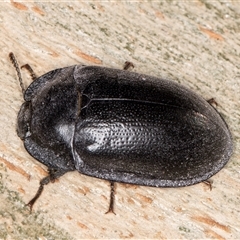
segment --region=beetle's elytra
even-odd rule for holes
[[[175,82],[128,71],[95,66],[76,65],[51,71],[34,80],[24,92],[24,102],[18,115],[18,135],[23,140],[26,150],[36,159],[48,167],[49,175],[40,182],[40,187],[36,195],[29,203],[31,208],[41,193],[44,185],[70,171],[76,170],[80,173],[98,178],[112,181],[112,192],[114,191],[113,182],[119,182],[158,187],[178,187],[192,185],[206,180],[221,170],[228,161],[232,153],[233,146],[230,132],[225,122],[216,109],[200,96],[187,88]],[[15,58],[11,52],[10,57],[19,72]]]

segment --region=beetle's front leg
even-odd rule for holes
[[[26,64],[20,67],[22,68],[20,69],[24,68],[29,72],[32,79],[34,81],[37,77],[35,73],[29,64]]]
[[[30,207],[30,211],[32,211],[33,206],[36,201],[41,195],[44,189],[44,185],[46,185],[50,182],[53,182],[58,178],[66,173],[65,171],[59,171],[55,169],[48,169],[49,175],[45,177],[40,181],[40,185],[38,189],[36,194],[35,195],[26,205]]]

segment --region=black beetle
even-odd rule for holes
[[[58,178],[67,172],[76,170],[83,174],[111,181],[111,198],[109,210],[113,212],[114,182],[119,182],[157,187],[178,187],[187,186],[205,181],[222,169],[231,156],[233,147],[231,135],[225,121],[212,105],[194,92],[175,82],[128,71],[95,66],[76,65],[51,71],[34,80],[26,90],[22,87],[25,100],[18,115],[18,135],[24,142],[26,150],[36,159],[48,167],[49,175],[41,180],[39,190],[35,196],[28,204],[31,208],[43,190],[43,186]],[[11,52],[10,57],[17,70],[21,85],[23,86],[18,66],[14,56]],[[31,68],[27,65],[33,78],[35,76]]]

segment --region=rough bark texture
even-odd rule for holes
[[[16,2],[8,1],[0,3],[0,45],[1,49],[0,70],[0,130],[0,239],[60,239],[103,238],[127,238],[190,239],[197,238],[240,239],[240,174],[240,112],[240,6],[239,1],[199,1],[140,2],[100,1],[42,3],[38,2]],[[104,214],[108,208],[110,191],[109,182],[81,175],[77,172],[68,173],[53,184],[49,184],[35,205],[32,213],[23,205],[35,195],[40,179],[47,175],[46,168],[30,156],[25,150],[21,141],[16,134],[16,123],[17,115],[23,99],[15,71],[7,55],[12,51],[17,57],[20,65],[29,63],[38,75],[56,68],[82,63],[89,65],[101,65],[109,67],[121,68],[126,60],[131,61],[136,65],[134,71],[175,80],[196,91],[207,99],[214,97],[219,104],[218,109],[228,123],[233,135],[235,150],[230,162],[223,170],[213,177],[213,188],[211,192],[204,183],[184,188],[173,189],[154,188],[121,184],[117,184],[116,203],[115,210],[116,214]],[[23,70],[24,83],[26,87],[31,81],[28,73]]]

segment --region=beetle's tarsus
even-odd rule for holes
[[[112,213],[116,215],[114,211],[115,194],[115,185],[113,181],[110,181],[110,188],[111,186],[110,195],[110,201],[109,208],[107,212],[104,214]]]

